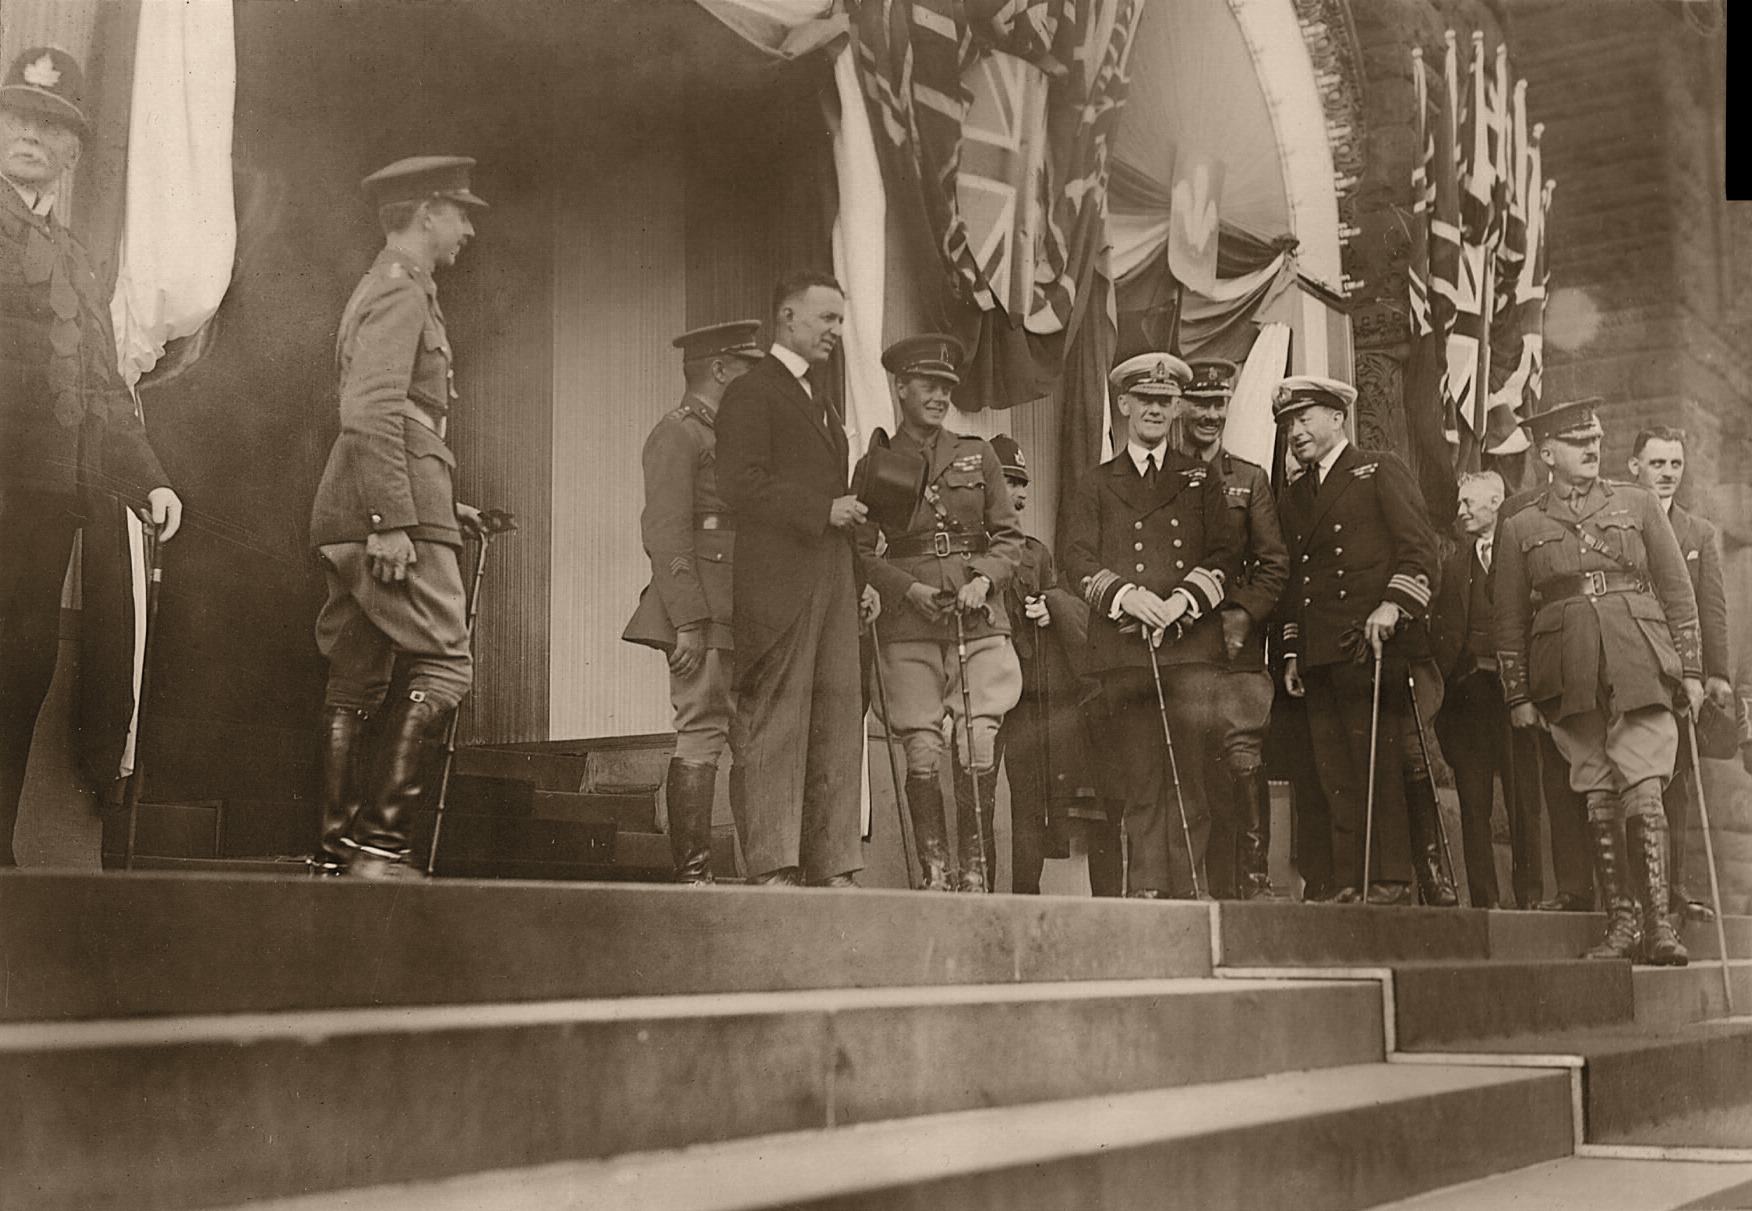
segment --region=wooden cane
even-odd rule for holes
[[[1367,775],[1365,815],[1365,838],[1362,877],[1362,901],[1366,904],[1370,902],[1372,865],[1372,842],[1378,745],[1380,697],[1382,670],[1382,654],[1377,650],[1374,655],[1369,748]]]
[[[1694,714],[1688,710],[1685,715],[1686,730],[1705,848],[1718,943],[1720,968],[1727,1015],[1734,1015],[1732,979],[1719,884],[1697,746]]]
[[[884,732],[884,746],[888,754],[909,889],[918,890],[922,884],[922,871],[914,871],[917,858],[912,825],[910,819],[910,806],[904,795],[901,765],[896,749],[881,660],[881,647],[876,622],[873,618],[870,623],[873,668],[878,702],[882,717]]]
[[[131,871],[136,853],[138,814],[145,778],[144,735],[157,630],[157,618],[163,574],[162,547],[155,525],[148,519],[143,524],[143,553],[148,569],[145,590],[144,630],[139,691],[135,712],[134,756],[133,764],[124,793],[124,803],[127,815],[127,829],[123,867]]]

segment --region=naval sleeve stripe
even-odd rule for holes
[[[1421,609],[1427,609],[1431,596],[1428,580],[1424,577],[1400,573],[1390,578],[1387,587],[1388,593],[1397,593],[1416,604]]]
[[[1178,588],[1186,591],[1192,600],[1194,617],[1198,617],[1220,605],[1225,597],[1225,582],[1223,573],[1196,566],[1185,577]]]

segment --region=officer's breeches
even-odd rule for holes
[[[1610,714],[1601,707],[1550,723],[1551,737],[1570,767],[1570,787],[1584,795],[1591,791],[1616,793],[1647,779],[1659,779],[1663,783],[1673,775],[1678,746],[1677,726],[1672,712],[1664,706],[1655,705],[1620,714]]]
[[[1216,708],[1220,729],[1220,745],[1225,766],[1233,773],[1244,773],[1262,765],[1265,730],[1269,724],[1274,692],[1269,675],[1262,669],[1222,670],[1216,678]]]
[[[939,769],[945,746],[943,722],[946,713],[953,718],[956,744],[964,762],[967,758],[967,734],[972,734],[972,770],[985,773],[994,767],[994,739],[1006,713],[1019,701],[1022,685],[1021,668],[1007,635],[991,635],[967,642],[967,684],[973,718],[971,729],[964,718],[960,662],[954,644],[934,640],[902,641],[882,644],[881,652],[893,733],[902,741],[909,774],[930,774]]]
[[[735,701],[731,684],[733,653],[714,648],[707,651],[704,662],[689,676],[670,673],[670,692],[673,710],[673,723],[677,736],[674,759],[700,764],[716,764],[728,743]]]
[[[382,584],[371,575],[364,543],[329,544],[320,549],[329,594],[316,620],[316,643],[330,667],[325,705],[371,711],[382,703],[399,654],[409,668],[409,689],[453,709],[472,686],[472,663],[465,611],[465,596],[455,547],[416,540],[416,560],[408,566],[405,583]]]

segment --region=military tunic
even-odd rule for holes
[[[456,459],[444,439],[456,395],[450,346],[431,274],[401,251],[386,246],[364,276],[345,308],[337,338],[340,428],[312,504],[311,541],[323,560],[329,594],[316,623],[317,645],[331,665],[326,705],[371,710],[382,700],[398,652],[408,658],[410,690],[454,707],[473,683],[459,555],[462,540],[453,481]],[[372,577],[364,543],[369,534],[406,530],[416,550],[404,584],[382,585]]]
[[[941,723],[946,711],[956,719],[959,749],[966,756],[969,731],[973,769],[992,769],[997,728],[1021,695],[1021,672],[1009,638],[1011,626],[1003,595],[1021,558],[1023,538],[996,453],[986,441],[939,428],[924,442],[904,427],[891,441],[891,450],[920,455],[927,465],[925,493],[904,532],[886,533],[872,523],[861,528],[859,540],[868,579],[883,599],[878,632],[893,729],[905,748],[909,773],[928,773],[938,768],[943,747]],[[973,721],[964,721],[955,618],[948,612],[938,621],[927,617],[906,599],[911,585],[925,584],[947,601],[977,575],[990,580],[985,612],[962,617],[962,633],[967,641],[967,674]],[[887,542],[878,556],[878,534]]]

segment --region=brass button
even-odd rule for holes
[[[1176,527],[1180,526],[1180,522],[1178,518],[1172,518],[1170,522],[1171,526]]]
[[[1337,594],[1337,598],[1342,599],[1346,597],[1346,593],[1344,589],[1340,589]]]
[[[1172,545],[1177,548],[1184,546],[1182,540],[1174,539]]]
[[[1338,569],[1335,573],[1336,577],[1342,578],[1345,574],[1343,569]]]
[[[1145,565],[1141,563],[1135,564],[1135,571],[1142,573],[1145,569]]]
[[[1174,566],[1178,569],[1184,569],[1184,562],[1176,560]]]
[[[1342,523],[1335,522],[1333,525],[1333,529],[1334,533],[1342,531]]]
[[[1141,520],[1134,523],[1134,528],[1140,530],[1144,528],[1144,524]]]
[[[1339,546],[1334,548],[1334,555],[1342,555],[1344,550],[1343,546]]]
[[[1134,550],[1138,551],[1142,551],[1144,549],[1144,545],[1142,542],[1134,543]]]

